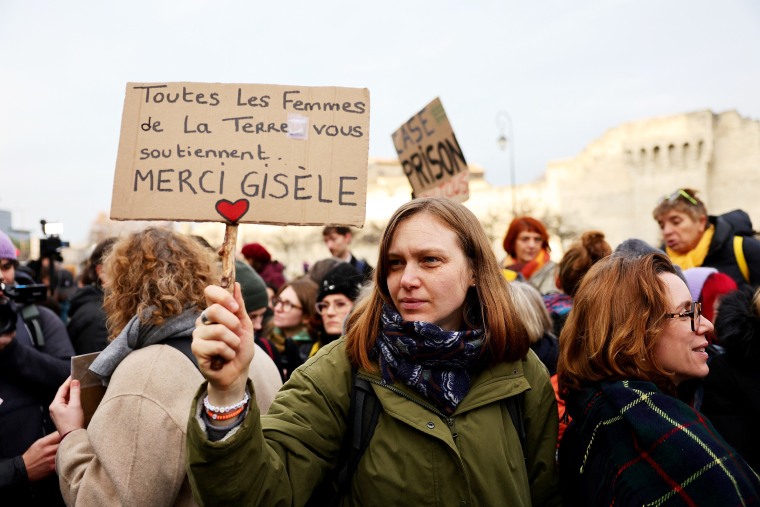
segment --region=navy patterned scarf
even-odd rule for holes
[[[469,390],[472,370],[483,364],[483,330],[445,331],[432,323],[413,321],[404,321],[399,313],[386,303],[383,307],[382,328],[377,338],[373,355],[378,359],[383,380],[389,384],[398,379],[424,396],[446,415],[452,415]]]

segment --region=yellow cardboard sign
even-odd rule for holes
[[[365,220],[369,134],[369,93],[368,89],[247,84],[192,83],[127,83],[112,199],[111,218],[117,220],[162,220],[301,225],[321,225],[325,224],[362,226]]]

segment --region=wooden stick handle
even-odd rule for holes
[[[238,224],[226,224],[224,240],[221,251],[222,261],[222,267],[221,286],[226,289],[232,294],[234,294],[235,280],[235,253],[237,238]],[[216,356],[212,358],[210,366],[212,370],[218,371],[222,368],[225,362],[221,356]]]
[[[234,293],[235,279],[235,251],[237,239],[238,224],[226,224],[224,240],[222,247],[222,269],[221,286],[227,289],[231,294]]]

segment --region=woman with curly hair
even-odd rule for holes
[[[165,229],[152,227],[117,240],[104,262],[106,285],[104,302],[111,342],[89,368],[109,387],[86,429],[80,402],[80,384],[70,378],[60,388],[50,408],[52,417],[63,439],[59,448],[56,463],[62,493],[67,505],[189,505],[192,501],[185,470],[185,430],[188,405],[203,378],[189,351],[195,321],[205,307],[204,287],[219,280],[214,255],[193,239]],[[251,368],[260,409],[266,412],[280,383],[276,368],[264,352],[256,355]]]

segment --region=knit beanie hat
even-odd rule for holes
[[[308,270],[307,275],[319,285],[321,286],[323,280],[328,272],[339,264],[344,261],[331,257],[329,258],[321,259],[313,264]]]
[[[6,259],[17,260],[16,249],[8,235],[1,231],[0,232],[0,259]]]
[[[625,240],[617,246],[611,255],[614,257],[630,257],[634,258],[643,256],[654,253],[658,253],[666,255],[666,252],[661,249],[653,247],[641,239],[635,238],[630,238]],[[682,269],[678,266],[674,264],[673,266],[676,273],[680,278],[686,282]]]
[[[265,263],[271,261],[271,256],[269,252],[262,245],[258,243],[250,243],[245,245],[242,249],[242,255],[246,258],[251,258],[257,261],[263,262]]]
[[[635,238],[630,238],[625,240],[616,247],[613,254],[617,256],[638,257],[644,256],[653,253],[666,253],[660,249],[653,247],[641,239]]]
[[[262,278],[246,263],[237,259],[235,262],[236,276],[236,281],[240,283],[242,295],[247,312],[255,311],[268,306],[268,297],[265,284]]]
[[[341,262],[326,274],[321,284],[317,298],[317,302],[321,301],[327,296],[335,294],[343,294],[354,302],[358,297],[362,286],[363,276],[349,263],[345,262]]]
[[[715,314],[715,303],[725,295],[738,289],[736,282],[729,276],[724,273],[717,272],[708,276],[704,283],[701,294],[702,309],[702,313],[709,321],[714,322]]]
[[[717,269],[709,267],[694,267],[683,271],[685,279],[693,300],[696,301],[701,301],[703,287],[708,277],[713,274],[718,272]]]

